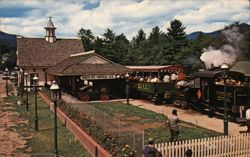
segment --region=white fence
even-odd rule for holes
[[[246,133],[242,134],[240,134],[233,136],[222,136],[207,138],[190,140],[173,142],[169,143],[164,143],[156,144],[157,149],[162,152],[163,156],[166,157],[185,157],[185,152],[187,149],[191,149],[193,153],[192,157],[250,157],[250,135]]]

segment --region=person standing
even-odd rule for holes
[[[168,116],[167,121],[166,119],[166,123],[169,127],[171,136],[170,140],[171,142],[176,141],[178,140],[179,130],[179,123],[180,121],[178,117],[177,116],[177,110],[173,109],[172,111],[172,115]]]
[[[177,81],[178,77],[177,79],[178,76],[174,73],[172,73],[170,77],[171,78],[171,82],[173,82]]]
[[[158,151],[156,147],[155,149],[153,138],[149,138],[148,140],[148,144],[146,145],[143,151],[144,157],[158,157],[156,156]]]
[[[247,132],[250,133],[250,108],[248,105],[246,112],[246,122],[247,128]]]
[[[166,83],[170,82],[170,76],[166,74],[163,79],[163,82],[167,82]]]

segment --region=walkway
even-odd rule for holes
[[[23,157],[28,156],[19,151],[29,151],[26,144],[27,144],[27,139],[30,137],[25,137],[17,132],[16,127],[17,126],[27,125],[28,121],[23,119],[19,117],[18,113],[15,110],[15,104],[11,103],[6,103],[3,98],[6,97],[5,86],[7,81],[3,80],[2,81],[2,76],[0,73],[0,156],[8,157],[12,156],[19,157]]]
[[[209,118],[208,116],[192,110],[185,110],[178,108],[168,106],[164,105],[156,106],[158,105],[153,105],[153,103],[143,100],[130,100],[130,104],[149,110],[166,115],[166,116],[171,114],[172,110],[175,109],[177,110],[178,116],[182,121],[188,122],[201,127],[209,129],[215,131],[223,133],[224,128],[224,124],[223,119],[213,118]],[[232,135],[237,134],[241,131],[246,131],[248,127],[244,126],[238,126],[240,125],[232,122],[229,122],[229,134]]]

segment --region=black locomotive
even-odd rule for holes
[[[179,88],[178,92],[174,93],[173,100],[175,104],[180,106],[184,108],[192,107],[200,111],[207,112],[211,115],[213,115],[216,113],[223,114],[225,109],[228,110],[228,114],[232,117],[237,117],[242,116],[242,112],[244,108],[248,103],[249,91],[249,84],[246,83],[244,74],[240,73],[241,72],[228,71],[225,77],[222,71],[200,71],[195,74],[191,80],[182,83],[177,86]]]

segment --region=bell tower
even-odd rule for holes
[[[46,33],[45,40],[51,43],[52,43],[56,41],[55,31],[56,27],[55,28],[51,19],[53,17],[49,17],[49,20],[46,27],[45,26]]]

